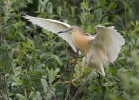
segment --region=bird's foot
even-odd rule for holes
[[[79,76],[72,80],[71,83],[73,85],[76,87],[76,84],[73,82],[75,81],[81,77],[83,76],[83,71]],[[62,82],[60,83],[69,84],[70,82],[70,81],[64,81],[66,82]]]
[[[64,81],[66,82],[62,82],[60,83],[68,84],[71,82],[69,81]],[[74,85],[76,88],[76,85],[72,79],[71,84]],[[68,86],[67,84],[66,88]]]
[[[87,70],[88,68],[88,66],[85,66],[84,69]]]
[[[71,64],[74,64],[75,63],[75,59],[73,59],[69,60],[70,65]]]

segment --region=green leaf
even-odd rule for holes
[[[53,9],[52,2],[48,2],[47,7],[48,12],[52,14],[53,13]]]
[[[26,30],[31,31],[32,33],[33,30],[31,26],[26,26]]]
[[[33,100],[42,100],[42,99],[41,95],[39,91],[37,91],[35,97],[34,96]]]
[[[104,6],[106,1],[107,0],[99,0],[100,4],[100,6]]]
[[[40,8],[46,9],[45,4],[42,0],[39,0],[39,5],[42,7]]]
[[[52,94],[48,92],[45,97],[46,100],[51,100],[52,96]]]
[[[48,53],[42,53],[40,56],[40,58],[42,58],[48,55]]]
[[[20,100],[27,100],[27,98],[21,94],[16,94],[16,97]]]
[[[58,5],[57,10],[58,15],[60,15],[61,17],[62,8],[63,7],[59,6]]]
[[[139,39],[137,39],[136,44],[136,46],[139,46]]]
[[[34,2],[31,0],[27,0],[28,2],[32,4]]]
[[[43,87],[44,92],[45,92],[46,94],[47,90],[48,85],[46,80],[45,79],[41,79],[41,83]]]
[[[59,57],[55,55],[54,57],[61,67],[63,65],[59,58],[57,58]]]
[[[0,25],[0,33],[2,30],[2,25]]]
[[[32,46],[34,50],[35,46],[33,40],[32,40],[29,38],[27,38],[27,40]]]
[[[49,81],[50,85],[55,79],[55,73],[53,69],[49,70],[47,67]]]
[[[81,5],[81,7],[87,10],[88,10],[88,2],[86,1],[87,2],[82,2]]]
[[[55,71],[56,75],[60,70],[58,67]]]
[[[92,27],[93,26],[89,25],[87,27],[87,33],[91,33],[92,31]]]
[[[49,32],[48,30],[44,29],[42,29],[42,32],[50,38],[51,38],[55,35],[54,34]]]
[[[114,3],[110,5],[110,8],[113,9],[117,8],[117,5],[118,4]]]
[[[74,16],[76,7],[72,6],[71,9],[71,15]]]
[[[32,99],[34,96],[35,95],[33,91],[31,91],[29,95],[29,99],[31,99],[32,100]]]
[[[21,43],[25,50],[25,48],[30,48],[30,44],[27,42],[21,42]]]
[[[25,36],[20,32],[18,32],[18,33],[23,40],[25,40]]]
[[[135,28],[135,25],[133,21],[130,21],[131,25],[133,25]]]
[[[22,80],[21,80],[18,78],[13,77],[12,79],[14,80],[17,85],[22,85],[23,84]]]

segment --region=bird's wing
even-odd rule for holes
[[[118,55],[120,51],[121,46],[125,44],[125,40],[124,39],[120,33],[119,34],[115,28],[114,30],[114,26],[109,27],[99,26],[97,28],[97,33],[93,38],[92,43],[96,45],[102,45],[104,48],[108,58],[110,62],[111,62],[115,61],[118,56]]]
[[[27,19],[34,24],[35,24],[51,32],[55,33],[55,34],[59,32],[60,31],[67,29],[69,26],[70,28],[70,25],[56,20],[48,19],[34,17],[26,15],[22,17],[26,18],[24,19]],[[68,42],[74,51],[76,52],[76,48],[72,41],[71,36],[71,34],[67,32],[68,33],[57,34],[57,35],[61,37]]]

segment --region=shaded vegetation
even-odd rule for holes
[[[86,32],[94,35],[96,25],[101,24],[107,26],[114,25],[119,32],[124,36],[126,43],[122,48],[117,60],[112,64],[105,67],[106,77],[101,76],[100,80],[102,87],[99,83],[98,78],[98,73],[93,74],[91,78],[88,82],[82,89],[77,96],[77,100],[138,100],[139,98],[139,42],[139,13],[138,9],[139,1],[137,0],[0,0],[0,99],[9,100],[64,100],[67,91],[66,84],[62,84],[59,82],[69,80],[70,76],[70,71],[67,71],[65,75],[62,76],[65,71],[68,61],[73,58],[75,54],[69,45],[63,40],[57,36],[43,29],[33,25],[21,16],[25,13],[32,16],[59,20],[67,23],[71,25],[78,25]],[[93,69],[94,68],[90,68],[84,72],[84,76],[76,81],[76,87],[72,86],[71,88],[69,100],[71,99],[77,90],[81,85]],[[77,64],[74,70],[73,78],[74,78],[81,73],[81,67]],[[81,65],[81,56],[77,62]]]

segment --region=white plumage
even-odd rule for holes
[[[34,17],[26,15],[27,16],[22,16],[27,19],[34,24],[35,24],[51,32],[55,33],[55,34],[59,32],[60,31],[64,30],[70,27],[70,25],[56,20],[48,19]],[[68,32],[65,34],[57,34],[57,35],[61,37],[68,42],[74,51],[76,52],[76,50],[75,46],[72,41],[71,36],[72,35]]]
[[[56,34],[61,37],[68,42],[74,51],[76,52],[76,48],[79,48],[85,56],[83,59],[82,66],[84,67],[89,65],[97,69],[98,72],[104,76],[105,76],[105,73],[103,65],[106,64],[108,64],[108,62],[112,62],[116,60],[120,51],[121,46],[125,44],[124,38],[119,34],[115,28],[114,30],[114,26],[108,27],[101,26],[97,26],[96,32],[97,34],[93,36],[83,32],[79,27],[75,26],[70,26],[70,25],[56,20],[39,18],[33,17],[26,15],[24,17],[34,24],[35,24]],[[70,30],[69,31],[65,33],[58,34],[56,33],[61,32],[66,29]]]
[[[120,51],[121,46],[125,44],[125,40],[124,39],[120,34],[120,33],[116,32],[118,31],[114,29],[114,26],[108,27],[101,26],[97,26],[97,32],[96,32],[97,34],[93,36],[92,43],[92,48],[88,54],[89,56],[84,57],[83,60],[82,66],[85,66],[88,62],[89,66],[95,67],[99,73],[103,75],[104,77],[105,75],[105,73],[103,65],[105,64],[106,65],[109,63],[107,62],[111,62],[115,61],[118,56],[118,55]]]

